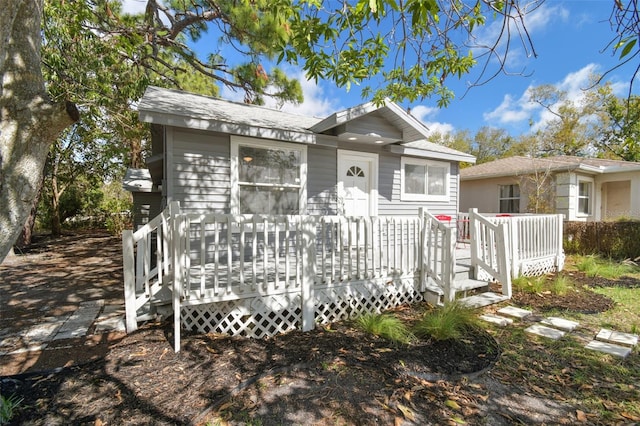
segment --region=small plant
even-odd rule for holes
[[[384,338],[396,344],[409,344],[416,339],[404,323],[393,315],[385,314],[378,314],[368,313],[357,318],[357,323],[360,328],[367,332]]]
[[[13,395],[7,398],[0,394],[0,425],[8,423],[13,417],[18,406],[22,403],[23,399]]]
[[[534,277],[530,277],[520,276],[512,281],[512,287],[519,291],[530,293],[541,293],[545,288],[546,280],[546,276]]]
[[[427,313],[423,317],[414,328],[414,333],[419,337],[431,337],[437,340],[457,339],[461,337],[466,330],[477,326],[478,322],[476,315],[473,309],[457,301],[454,301]]]
[[[572,286],[571,280],[566,276],[562,275],[558,275],[551,283],[551,293],[557,295],[562,296],[566,294]]]

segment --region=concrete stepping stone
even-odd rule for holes
[[[564,336],[566,333],[563,331],[553,328],[538,324],[534,324],[524,330],[525,332],[536,335],[552,339],[557,340]]]
[[[511,306],[507,306],[497,311],[498,313],[516,318],[521,319],[523,319],[527,317],[532,314],[532,311]]]
[[[596,335],[595,339],[600,341],[626,346],[633,346],[637,345],[638,341],[638,335],[627,333],[619,332],[611,330],[605,329],[601,329],[599,333]]]
[[[54,340],[67,339],[81,337],[85,335],[102,308],[104,304],[104,300],[96,300],[98,301],[81,302],[79,307],[62,326],[53,339]]]
[[[505,326],[509,325],[513,323],[513,320],[509,318],[502,317],[494,314],[485,314],[480,316],[480,319],[490,323],[496,324],[500,326]]]
[[[570,332],[574,330],[579,326],[578,322],[556,317],[549,317],[542,320],[541,324],[560,329],[564,331]]]
[[[605,353],[623,358],[625,358],[631,353],[632,349],[630,348],[596,340],[593,340],[586,345],[585,348]]]

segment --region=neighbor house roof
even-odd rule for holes
[[[554,172],[581,171],[587,174],[599,174],[629,171],[640,171],[640,163],[629,162],[625,161],[571,156],[561,156],[536,158],[521,156],[513,156],[461,169],[461,180],[467,180],[491,178],[497,177],[525,175],[546,170]]]

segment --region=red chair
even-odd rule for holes
[[[512,215],[510,214],[505,213],[503,214],[496,214],[496,217],[512,217]]]

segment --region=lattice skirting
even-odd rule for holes
[[[302,321],[301,304],[301,297],[299,293],[257,297],[246,299],[183,307],[181,311],[181,323],[183,328],[201,333],[218,333],[259,338],[270,336],[301,328]],[[324,324],[354,317],[363,313],[380,312],[400,305],[419,302],[424,300],[416,279],[409,277],[391,282],[379,281],[362,281],[352,282],[340,285],[315,288],[315,324]]]
[[[418,289],[418,279],[410,278],[395,280],[391,283],[383,281],[357,281],[342,285],[315,289],[315,321],[319,324],[324,324],[355,317],[364,313],[376,313],[405,304],[415,303],[424,300],[423,295]]]
[[[556,265],[556,256],[552,257],[534,260],[532,261],[522,262],[520,268],[520,275],[529,277],[540,276],[552,272],[554,272],[558,269]]]
[[[301,298],[299,293],[274,295],[185,307],[181,311],[181,323],[183,328],[201,333],[218,333],[258,338],[275,335],[299,328],[301,321]]]

